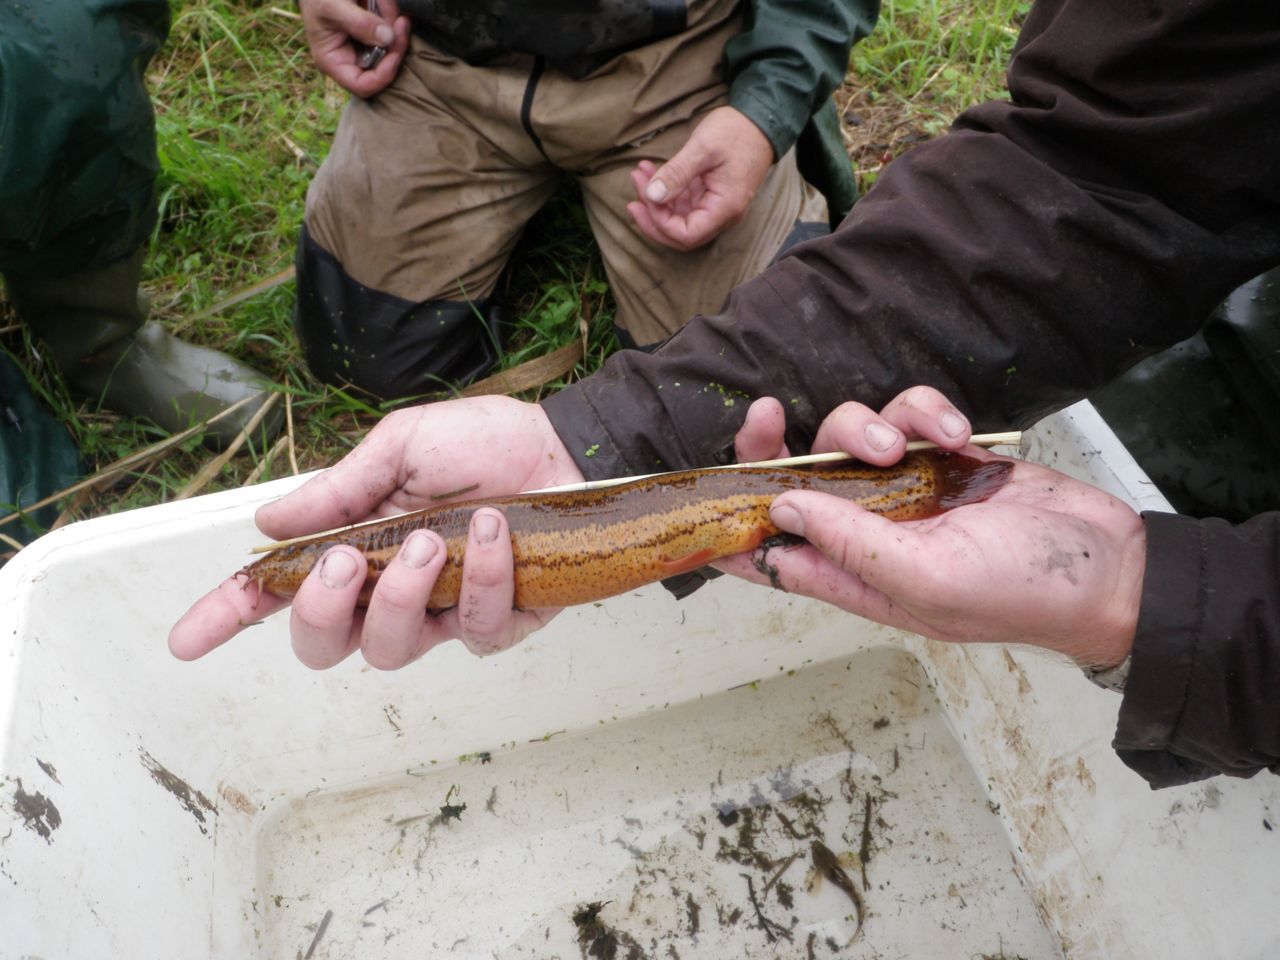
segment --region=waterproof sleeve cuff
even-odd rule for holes
[[[557,434],[570,453],[586,480],[596,480],[642,473],[643,471],[633,468],[610,433],[605,421],[598,416],[586,391],[575,384],[542,400],[541,405]]]
[[[747,28],[725,46],[725,74],[730,87],[729,103],[758,125],[773,146],[776,159],[788,152],[808,122],[844,79],[852,45],[871,32],[879,12],[879,0],[843,0],[839,3],[809,2],[780,3],[775,0],[751,0],[747,5]]]
[[[802,114],[805,105],[794,105],[789,109],[780,109],[777,103],[772,103],[757,96],[751,87],[749,79],[744,78],[743,82],[734,84],[730,91],[729,104],[743,114],[757,126],[769,141],[773,149],[775,163],[795,144],[808,118],[807,112]]]
[[[1280,648],[1280,514],[1264,515],[1236,528],[1222,520],[1199,520],[1171,514],[1146,513],[1147,566],[1129,681],[1122,702],[1114,746],[1121,759],[1156,788],[1191,782],[1221,773],[1247,777],[1280,761],[1280,702],[1268,686]]]
[[[588,479],[733,463],[733,443],[751,402],[759,396],[776,395],[788,406],[790,422],[799,425],[821,420],[803,392],[792,388],[807,377],[827,375],[821,363],[830,332],[809,323],[816,311],[796,311],[764,274],[742,284],[730,293],[724,315],[697,317],[653,351],[624,350],[612,355],[600,370],[541,402],[553,426]],[[773,336],[743,336],[741,318],[749,309],[767,317],[789,317],[784,333],[810,347],[789,354],[778,351]],[[812,434],[789,430],[787,440],[793,450],[808,449]],[[747,389],[732,378],[740,371],[768,372]]]

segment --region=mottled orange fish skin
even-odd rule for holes
[[[815,468],[751,468],[678,472],[597,490],[473,500],[435,507],[342,532],[323,539],[279,549],[246,568],[245,574],[273,594],[291,598],[324,552],[338,543],[350,544],[365,554],[370,570],[360,599],[366,605],[377,578],[410,531],[425,528],[438,532],[447,544],[447,561],[429,600],[431,609],[443,609],[457,604],[469,519],[476,508],[489,505],[504,512],[511,530],[516,582],[515,605],[523,609],[560,607],[598,601],[668,577],[686,562],[704,563],[753,549],[763,540],[780,532],[768,518],[773,498],[792,489],[811,489],[852,500],[867,509],[895,520],[925,519],[959,505],[984,499],[1006,482],[1012,463],[980,460],[941,451],[919,451],[887,469],[850,464]]]

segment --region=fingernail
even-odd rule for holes
[[[423,531],[416,531],[407,537],[399,552],[399,556],[406,566],[417,569],[424,567],[437,553],[437,543]]]
[[[346,586],[356,574],[357,568],[355,561],[346,551],[338,550],[325,555],[321,569],[321,581],[327,588],[336,589]]]
[[[901,435],[897,430],[880,423],[873,423],[867,425],[864,431],[864,435],[870,446],[877,450],[887,450],[893,446]]]
[[[945,410],[939,416],[939,425],[946,434],[951,437],[958,437],[965,433],[969,426],[966,420],[957,412],[953,410]]]
[[[667,197],[668,189],[664,182],[660,180],[654,179],[646,186],[645,191],[646,198],[650,201],[656,203],[660,203]]]
[[[800,536],[804,536],[804,519],[798,510],[792,506],[784,503],[775,505],[771,508],[770,515],[773,523],[785,532]]]
[[[485,544],[493,542],[497,538],[499,525],[497,518],[491,514],[478,513],[473,520],[473,533],[477,543]]]
[[[394,42],[395,36],[393,28],[386,24],[381,24],[375,30],[375,37],[378,45],[385,46],[389,46]]]

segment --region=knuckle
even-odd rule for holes
[[[398,617],[425,610],[425,601],[421,599],[421,593],[413,582],[405,582],[405,578],[389,575],[390,567],[380,580],[374,592],[374,602],[380,612]]]
[[[338,619],[333,612],[318,604],[299,604],[295,603],[292,615],[292,621],[294,632],[310,637],[326,634],[332,631]]]

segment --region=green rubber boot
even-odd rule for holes
[[[147,300],[138,290],[143,258],[142,250],[127,259],[58,279],[6,278],[9,296],[20,318],[44,341],[67,382],[80,393],[99,399],[103,406],[152,421],[172,434],[208,419],[248,396],[259,398],[208,427],[204,437],[208,444],[222,448],[238,435],[268,396],[266,378],[245,364],[217,351],[187,343],[169,334],[158,322],[147,322]],[[283,414],[278,407],[270,410],[250,439],[271,442],[282,426]]]

